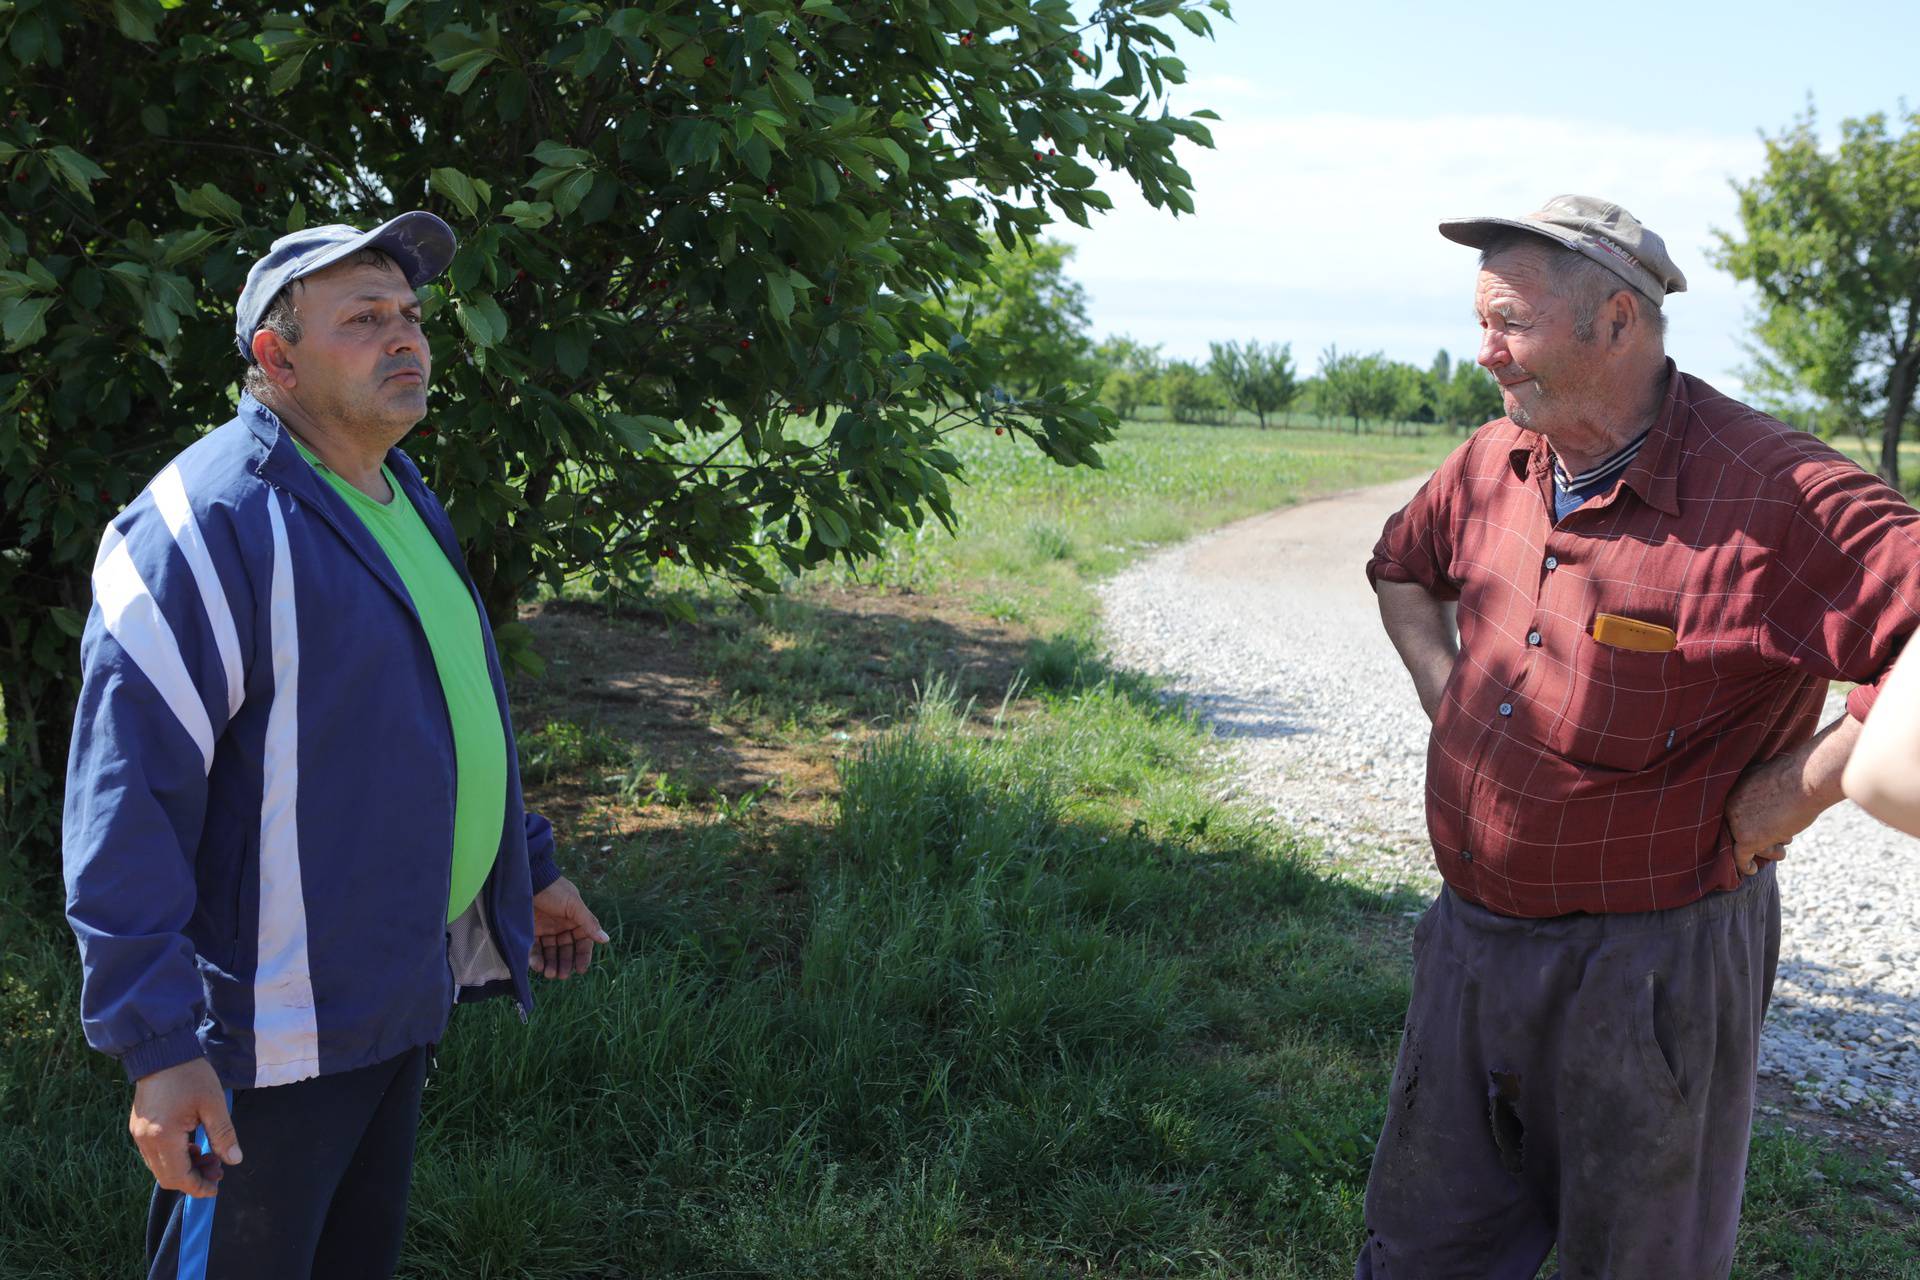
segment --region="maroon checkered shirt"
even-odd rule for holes
[[[1504,418],[1484,426],[1454,452],[1386,527],[1367,567],[1370,582],[1416,582],[1441,599],[1457,599],[1461,649],[1430,734],[1426,813],[1438,868],[1455,892],[1494,911],[1528,917],[1673,908],[1738,883],[1724,803],[1743,770],[1803,743],[1815,728],[1829,680],[1858,681],[1848,709],[1862,719],[1899,647],[1920,620],[1920,514],[1893,490],[1823,443],[1671,369],[1666,404],[1636,459],[1612,489],[1553,524],[1551,458],[1545,440]],[[1663,653],[1605,645],[1591,635],[1602,612],[1672,629],[1674,646]]]

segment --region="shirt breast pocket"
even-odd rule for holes
[[[1577,763],[1630,772],[1647,771],[1711,733],[1726,681],[1744,670],[1757,655],[1752,647],[1719,640],[1690,644],[1683,636],[1675,648],[1659,653],[1607,644],[1585,633],[1579,637],[1560,698],[1546,698],[1544,744],[1556,754]]]

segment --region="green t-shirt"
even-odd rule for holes
[[[451,721],[456,761],[456,801],[448,921],[456,919],[474,901],[495,860],[505,820],[507,775],[505,731],[487,665],[479,613],[466,584],[388,469],[382,468],[395,500],[380,504],[329,469],[302,444],[300,453],[332,484],[388,556],[421,618]]]

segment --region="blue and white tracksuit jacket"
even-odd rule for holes
[[[138,1077],[205,1054],[228,1087],[268,1086],[359,1068],[440,1039],[455,1000],[509,994],[526,1013],[532,892],[555,879],[550,827],[524,814],[504,684],[488,628],[481,628],[508,744],[508,797],[496,862],[473,908],[446,924],[456,796],[452,728],[425,632],[397,574],[357,516],[303,458],[275,414],[245,395],[234,418],[180,453],[106,530],[93,571],[94,602],[82,639],[83,680],[69,765],[63,832],[67,909],[83,961],[82,1015],[87,1039]],[[409,458],[393,449],[387,464],[464,579],[467,573],[451,525]]]

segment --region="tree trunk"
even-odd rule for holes
[[[1882,426],[1882,452],[1880,474],[1896,490],[1901,489],[1899,447],[1906,419],[1912,407],[1915,393],[1916,372],[1920,372],[1920,344],[1897,359],[1889,374],[1887,400]]]

